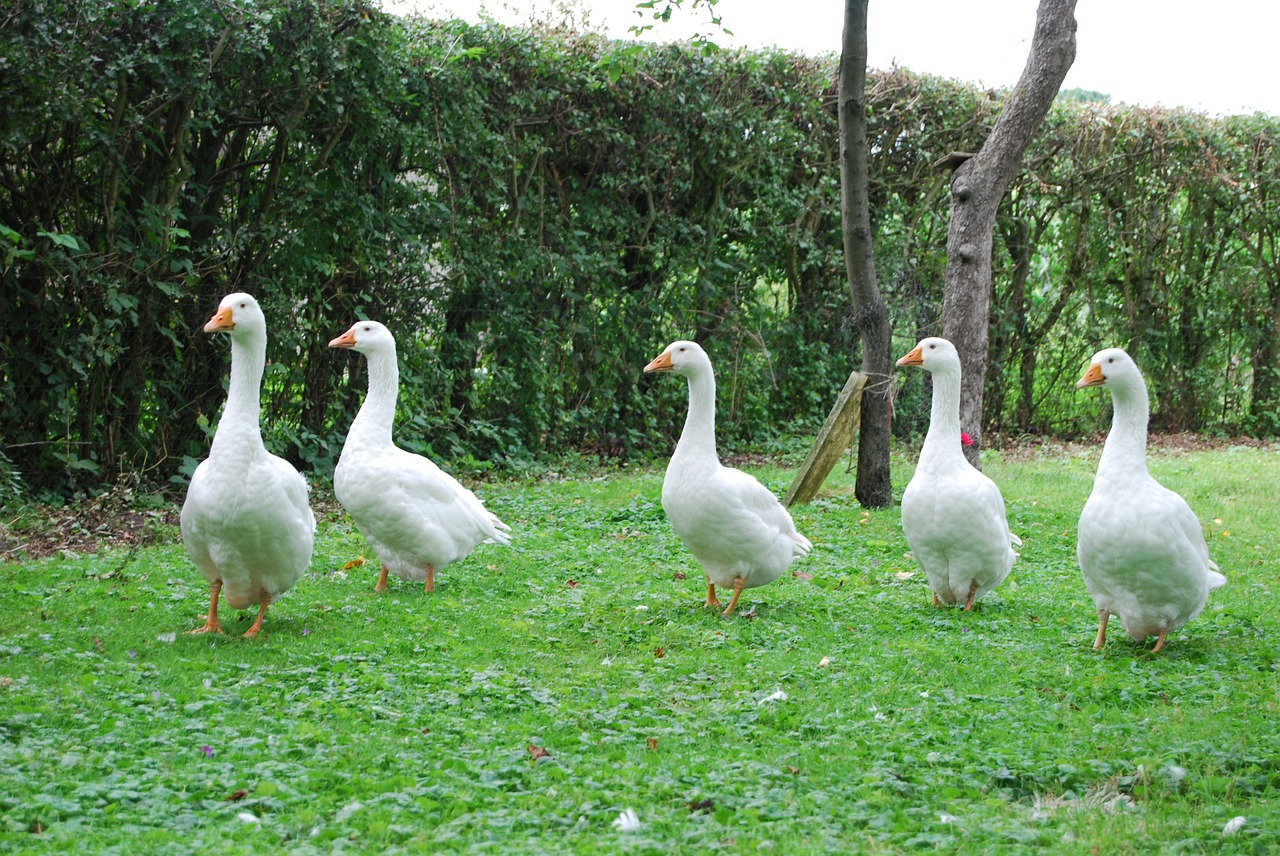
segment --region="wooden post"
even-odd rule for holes
[[[784,497],[784,504],[789,507],[798,503],[808,503],[813,499],[843,453],[850,445],[859,428],[862,392],[868,377],[865,373],[855,370],[850,376],[818,434],[812,448]]]

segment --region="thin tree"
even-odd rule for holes
[[[876,281],[869,208],[866,81],[868,0],[846,0],[838,85],[838,105],[842,201],[842,232],[846,271],[852,301],[854,325],[859,334],[862,351],[862,371],[869,377],[862,393],[855,496],[864,507],[886,507],[892,503],[889,460],[890,419],[891,331],[888,312]]]
[[[992,244],[997,212],[1002,197],[1017,174],[1023,155],[1052,104],[1076,55],[1075,0],[1040,0],[1029,58],[1017,84],[1010,94],[987,140],[976,154],[955,153],[940,161],[940,165],[955,168],[951,178],[951,204],[944,289],[942,335],[954,343],[962,359],[961,425],[975,442],[964,450],[976,467],[981,444],[983,385],[987,367],[989,315],[992,286]]]

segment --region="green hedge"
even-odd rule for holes
[[[362,2],[193,0],[176,5],[22,0],[0,25],[0,393],[0,483],[58,495],[127,480],[179,484],[204,452],[224,394],[227,344],[198,330],[224,292],[256,293],[272,321],[264,421],[270,446],[327,478],[364,387],[359,359],[324,346],[359,316],[382,319],[397,333],[403,362],[400,443],[468,469],[533,466],[569,450],[629,457],[665,451],[683,416],[683,389],[641,377],[640,367],[674,337],[705,341],[720,371],[722,443],[744,448],[815,428],[858,358],[840,252],[834,61],[771,52],[717,53],[607,41],[591,35],[393,18]],[[1095,347],[1129,346],[1151,375],[1162,427],[1271,435],[1279,432],[1274,344],[1280,301],[1275,118],[1212,119],[1194,114],[1066,103],[1050,115],[1000,216],[987,414],[990,431],[1075,434],[1100,425],[1097,397],[1075,396],[1069,382]],[[878,266],[902,350],[938,324],[948,199],[937,157],[978,147],[999,109],[999,94],[898,70],[870,75],[872,199]],[[925,419],[919,376],[900,390],[895,431],[918,433]]]

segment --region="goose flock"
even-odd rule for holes
[[[253,296],[239,292],[225,297],[203,330],[226,333],[232,344],[228,397],[206,459],[195,469],[182,510],[180,528],[187,553],[210,585],[207,618],[193,633],[221,632],[217,609],[220,595],[234,609],[259,608],[246,637],[260,634],[269,605],[299,579],[311,563],[315,524],[305,480],[291,464],[267,451],[260,432],[260,390],[267,344],[265,316]],[[1128,353],[1114,348],[1096,352],[1077,388],[1104,386],[1112,393],[1113,421],[1079,525],[1077,555],[1084,582],[1098,612],[1097,650],[1105,645],[1108,618],[1117,617],[1135,642],[1157,637],[1152,651],[1162,651],[1168,636],[1202,612],[1210,592],[1227,582],[1211,559],[1199,522],[1183,498],[1156,482],[1145,466],[1149,402],[1143,377]],[[396,446],[392,437],[399,381],[395,337],[381,322],[358,321],[328,345],[361,353],[367,364],[368,392],[350,427],[334,476],[334,493],[381,562],[375,592],[385,591],[389,574],[433,590],[436,572],[486,543],[510,545],[510,529],[471,492],[433,462]],[[744,590],[772,583],[813,548],[775,495],[750,474],[721,464],[715,440],[715,373],[707,353],[695,341],[674,341],[643,368],[645,373],[674,373],[688,382],[686,422],[665,473],[660,501],[670,524],[706,574],[706,607],[732,616]],[[961,361],[951,341],[929,336],[897,361],[930,372],[933,382],[930,422],[916,469],[902,497],[901,520],[907,544],[928,580],[935,606],[959,604],[967,611],[1008,577],[1018,557],[1000,489],[964,457],[959,416]],[[727,606],[717,598],[717,587],[732,591]]]

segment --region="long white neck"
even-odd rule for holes
[[[1108,384],[1112,395],[1113,411],[1112,427],[1107,437],[1099,464],[1098,476],[1115,471],[1146,471],[1146,453],[1149,410],[1149,401],[1146,386],[1140,377],[1134,383],[1131,379],[1123,383]]]
[[[348,442],[354,439],[360,443],[370,445],[391,445],[393,424],[398,393],[398,367],[395,350],[366,353],[368,380],[368,389],[366,397],[349,431]]]
[[[932,398],[930,422],[922,449],[918,466],[936,469],[943,466],[968,465],[963,453],[959,412],[961,384],[960,373],[951,367],[943,366],[932,371]]]
[[[245,449],[247,442],[262,447],[259,424],[261,382],[265,364],[266,336],[264,332],[231,338],[231,369],[227,400],[211,445],[210,457],[222,452]]]
[[[688,375],[689,405],[685,425],[672,458],[673,463],[679,459],[686,463],[698,460],[719,463],[715,437],[715,408],[716,388],[713,370],[708,366]]]

